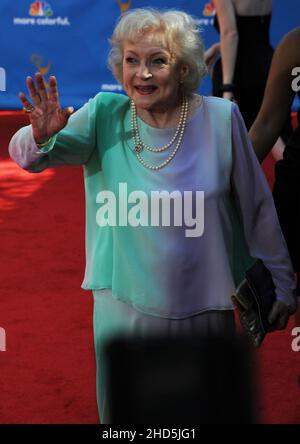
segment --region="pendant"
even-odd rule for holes
[[[134,149],[134,150],[136,153],[140,153],[143,149],[142,145],[141,144],[137,144]]]

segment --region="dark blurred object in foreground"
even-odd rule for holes
[[[110,424],[187,424],[254,423],[254,387],[251,369],[252,361],[247,343],[237,338],[226,339],[214,338],[209,339],[200,337],[171,339],[151,337],[147,339],[119,339],[107,344],[106,350],[107,368],[107,381],[109,389]]]

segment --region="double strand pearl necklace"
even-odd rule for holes
[[[155,148],[150,147],[141,140],[138,127],[136,107],[133,101],[131,101],[131,128],[133,136],[135,147],[134,151],[140,163],[145,167],[152,170],[158,170],[162,168],[168,164],[173,158],[176,154],[181,144],[186,126],[188,114],[189,104],[188,99],[185,95],[183,98],[179,122],[177,128],[173,137],[167,144],[161,147]],[[157,153],[162,152],[169,148],[175,142],[178,137],[176,145],[174,149],[167,159],[163,162],[157,165],[152,165],[144,161],[140,154],[143,149],[153,152]]]

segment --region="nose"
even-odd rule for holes
[[[137,73],[137,76],[142,79],[145,80],[146,80],[152,77],[152,74],[149,69],[147,65],[145,64],[141,64]]]

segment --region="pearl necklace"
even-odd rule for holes
[[[149,169],[154,170],[158,170],[162,168],[168,164],[173,158],[176,154],[181,144],[186,126],[189,105],[187,97],[184,96],[183,99],[180,116],[179,122],[177,128],[173,137],[167,144],[161,147],[157,148],[153,148],[144,143],[141,139],[139,133],[137,118],[137,114],[135,105],[133,101],[131,101],[131,129],[133,136],[135,147],[134,151],[138,159],[143,166]],[[178,137],[178,140],[174,149],[167,159],[160,164],[156,165],[152,165],[144,161],[140,154],[143,149],[153,152],[159,153],[164,151],[170,147]]]

